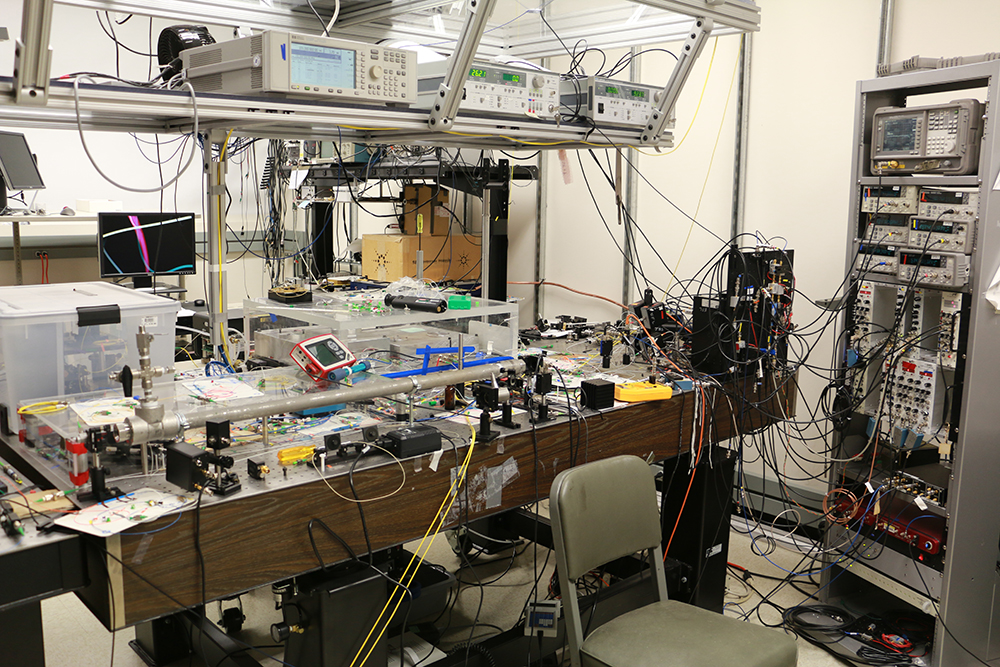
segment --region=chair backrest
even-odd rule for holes
[[[575,583],[581,576],[611,561],[644,550],[649,550],[649,563],[657,596],[661,602],[667,599],[666,583],[662,559],[660,519],[656,497],[654,476],[647,463],[635,456],[620,456],[589,463],[561,472],[553,482],[550,495],[550,510],[559,579],[566,625],[571,667],[581,667],[580,649],[584,640],[584,629],[576,596]]]
[[[615,559],[659,546],[661,539],[661,528],[653,474],[648,464],[636,456],[619,456],[590,463],[563,471],[553,481],[550,500],[553,528],[565,554],[567,576],[573,580]]]

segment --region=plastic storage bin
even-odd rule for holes
[[[180,302],[104,282],[0,287],[0,416],[11,431],[17,429],[16,408],[19,402],[36,398],[66,395],[114,387],[108,375],[126,365],[138,369],[138,358],[135,336],[141,324],[155,337],[151,347],[151,360],[154,366],[172,367],[173,363],[174,331]]]

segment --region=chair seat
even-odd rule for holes
[[[747,623],[677,601],[656,602],[622,615],[594,630],[581,646],[581,660],[583,667],[796,667],[797,649],[794,638],[780,631]]]

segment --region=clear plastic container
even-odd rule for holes
[[[141,324],[154,336],[150,359],[155,366],[173,367],[174,329],[180,305],[177,301],[103,282],[88,282],[0,287],[0,414],[6,414],[8,428],[16,430],[16,405],[34,398],[60,396],[115,387],[108,375],[126,365],[138,369],[138,357],[135,336]]]

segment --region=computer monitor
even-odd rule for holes
[[[98,244],[101,278],[132,277],[134,287],[152,287],[154,277],[158,275],[195,275],[195,213],[143,213],[103,212],[98,214]]]
[[[0,175],[2,179],[0,186],[0,214],[7,209],[7,190],[30,190],[43,189],[45,186],[27,142],[24,134],[0,131]]]

